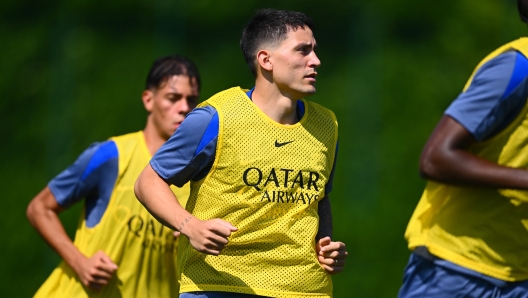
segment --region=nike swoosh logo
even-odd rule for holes
[[[294,142],[295,141],[291,141],[280,143],[276,140],[275,143],[275,147],[281,147],[290,143]]]

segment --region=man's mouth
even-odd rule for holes
[[[310,74],[305,76],[305,78],[315,81],[316,79],[317,73],[312,73]]]

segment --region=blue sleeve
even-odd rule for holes
[[[57,202],[61,207],[66,208],[79,201],[85,198],[87,226],[92,227],[99,222],[107,206],[113,190],[118,173],[118,153],[116,145],[113,141],[105,141],[107,142],[95,143],[88,147],[77,159],[74,163],[49,182],[48,185]]]
[[[191,180],[196,181],[203,179],[207,174],[211,168],[215,158],[216,149],[218,134],[219,122],[217,110],[209,106],[194,109],[186,118],[170,139],[158,150],[149,163],[161,178],[179,187]]]
[[[499,132],[511,123],[522,109],[528,96],[528,59],[520,53],[515,51],[508,51],[492,59],[481,66],[477,71],[468,89],[459,95],[446,110],[445,114],[451,117],[463,126],[474,136],[477,141],[482,141],[491,137]]]

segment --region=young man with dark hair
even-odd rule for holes
[[[423,150],[420,165],[421,175],[429,181],[409,223],[405,235],[412,253],[405,271],[404,281],[398,297],[528,297],[528,190],[528,104],[528,38],[523,37],[498,48],[479,63],[462,92],[451,104],[433,132]],[[528,0],[518,0],[520,18],[526,22]]]
[[[27,210],[28,220],[64,261],[57,267],[34,297],[179,297],[179,286],[176,280],[176,234],[156,221],[134,197],[133,187],[138,175],[161,145],[174,133],[189,112],[197,105],[200,86],[200,79],[197,69],[190,60],[182,56],[176,55],[161,58],[155,61],[147,77],[146,89],[142,95],[143,104],[148,113],[145,130],[111,138],[105,142],[95,143],[85,150],[72,165],[53,179],[30,203]],[[73,243],[66,234],[58,216],[61,211],[84,199],[84,210]],[[189,185],[171,189],[184,206],[189,194]]]
[[[182,233],[178,262],[182,297],[247,297],[260,296],[283,297],[332,297],[331,274],[341,272],[347,255],[344,243],[332,241],[332,221],[328,194],[331,190],[337,144],[337,123],[333,113],[319,105],[301,98],[314,93],[317,72],[320,62],[315,52],[316,46],[311,19],[302,13],[267,9],[260,10],[244,29],[241,40],[241,46],[246,60],[256,79],[254,88],[248,91],[237,87],[220,92],[202,104],[189,115],[180,128],[151,160],[138,179],[135,189],[138,198],[156,218],[166,225]],[[182,208],[169,190],[169,184],[182,185],[191,180],[191,193],[186,210]]]

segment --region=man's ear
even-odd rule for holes
[[[150,113],[152,110],[154,102],[154,95],[152,91],[148,90],[144,90],[142,94],[142,100],[145,110]]]
[[[271,58],[271,52],[268,50],[260,50],[257,54],[256,56],[258,65],[263,69],[267,71],[272,71],[273,69],[273,65],[270,58]]]

